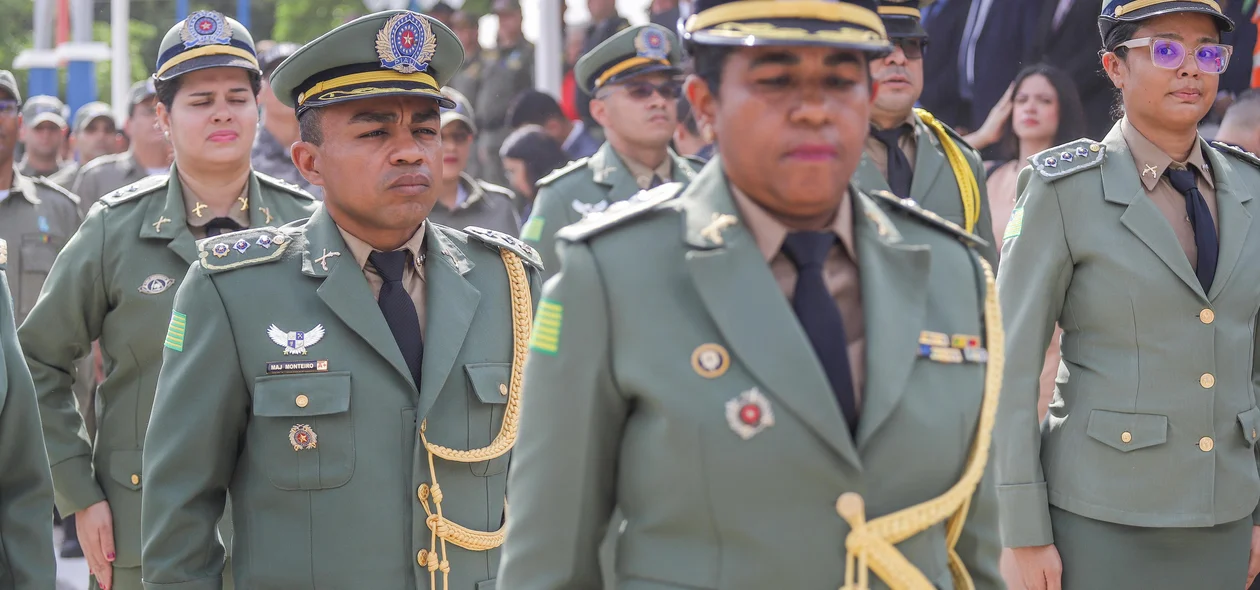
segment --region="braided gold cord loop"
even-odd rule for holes
[[[954,174],[959,188],[964,211],[964,228],[967,232],[972,233],[979,220],[981,207],[979,186],[976,178],[962,151],[941,123],[929,112],[919,107],[913,110],[937,136],[945,150],[947,160]]]
[[[896,549],[895,545],[945,520],[949,565],[957,590],[974,590],[974,584],[956,550],[972,497],[984,474],[992,442],[992,433],[996,419],[1004,365],[1004,336],[992,268],[986,260],[976,256],[984,272],[987,292],[984,303],[984,316],[987,346],[989,354],[984,383],[984,390],[976,434],[963,475],[948,491],[936,498],[869,521],[865,520],[864,505],[860,496],[854,493],[845,493],[837,503],[837,511],[852,529],[846,540],[846,582],[842,590],[867,590],[866,569],[870,569],[893,590],[933,590],[933,586],[919,570]]]

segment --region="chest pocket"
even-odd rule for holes
[[[47,234],[35,233],[22,235],[20,247],[21,264],[20,291],[17,295],[19,308],[22,315],[28,313],[34,306],[55,259],[63,244],[63,239]]]
[[[249,427],[248,443],[273,485],[281,490],[316,490],[340,487],[350,481],[355,465],[354,431],[351,413],[351,375],[347,372],[321,374],[259,377],[255,382],[253,404],[253,424]]]
[[[468,416],[469,449],[488,447],[498,434],[503,423],[511,368],[511,363],[481,363],[465,365],[464,369],[476,398],[471,400]],[[474,475],[485,477],[499,474],[506,470],[510,453],[491,460],[469,464]]]

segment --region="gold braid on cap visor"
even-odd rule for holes
[[[1114,17],[1120,17],[1131,12],[1144,8],[1172,2],[1189,2],[1201,4],[1209,7],[1218,12],[1221,12],[1220,4],[1212,0],[1138,0],[1115,9]]]
[[[303,105],[306,101],[332,90],[365,83],[384,82],[412,82],[429,86],[435,93],[439,87],[435,79],[430,75],[424,72],[417,72],[409,74],[404,74],[390,70],[380,70],[350,74],[334,78],[318,83],[299,95],[296,102],[298,106]],[[387,91],[400,91],[405,89],[391,88]],[[360,92],[357,94],[371,94],[371,92]],[[359,89],[363,91],[372,89]]]
[[[875,11],[849,4],[814,0],[752,0],[719,5],[700,12],[690,17],[685,27],[688,32],[694,32],[727,23],[742,21],[776,19],[797,19],[816,20],[857,25],[878,33],[880,37],[885,37],[886,33],[881,19]]]
[[[162,75],[178,64],[199,57],[219,55],[229,55],[247,59],[255,68],[259,67],[257,58],[247,50],[228,45],[210,45],[196,48],[180,53],[166,61],[157,72],[158,77]]]

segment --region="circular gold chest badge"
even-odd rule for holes
[[[289,440],[295,451],[299,451],[317,448],[317,436],[311,426],[306,424],[296,424],[291,429],[289,433]]]
[[[730,365],[730,357],[728,352],[723,346],[713,343],[707,343],[701,345],[694,350],[691,359],[692,368],[702,377],[712,379],[722,376],[728,369]]]

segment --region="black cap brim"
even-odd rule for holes
[[[1118,24],[1122,22],[1136,22],[1161,15],[1177,13],[1200,13],[1215,18],[1222,32],[1232,32],[1235,28],[1235,24],[1232,19],[1210,6],[1201,2],[1193,1],[1173,1],[1148,6],[1131,11],[1119,17],[1111,16],[1100,16],[1098,22],[1100,33],[1105,43],[1107,34]]]
[[[304,101],[297,109],[300,113],[312,108],[319,108],[351,101],[364,99],[397,96],[434,99],[441,109],[452,109],[456,108],[456,103],[436,90],[425,87],[403,88],[404,84],[394,84],[394,89],[368,94],[354,94],[355,86],[337,88],[338,95],[334,97],[323,98],[313,97]],[[364,86],[371,86],[370,82]]]
[[[926,38],[928,36],[919,19],[911,17],[901,16],[883,16],[882,18],[889,38]]]
[[[242,57],[234,55],[208,55],[194,58],[172,66],[160,75],[156,76],[158,80],[167,81],[187,73],[199,70],[220,67],[232,67],[244,69],[257,74],[261,76],[261,71],[256,64]]]

